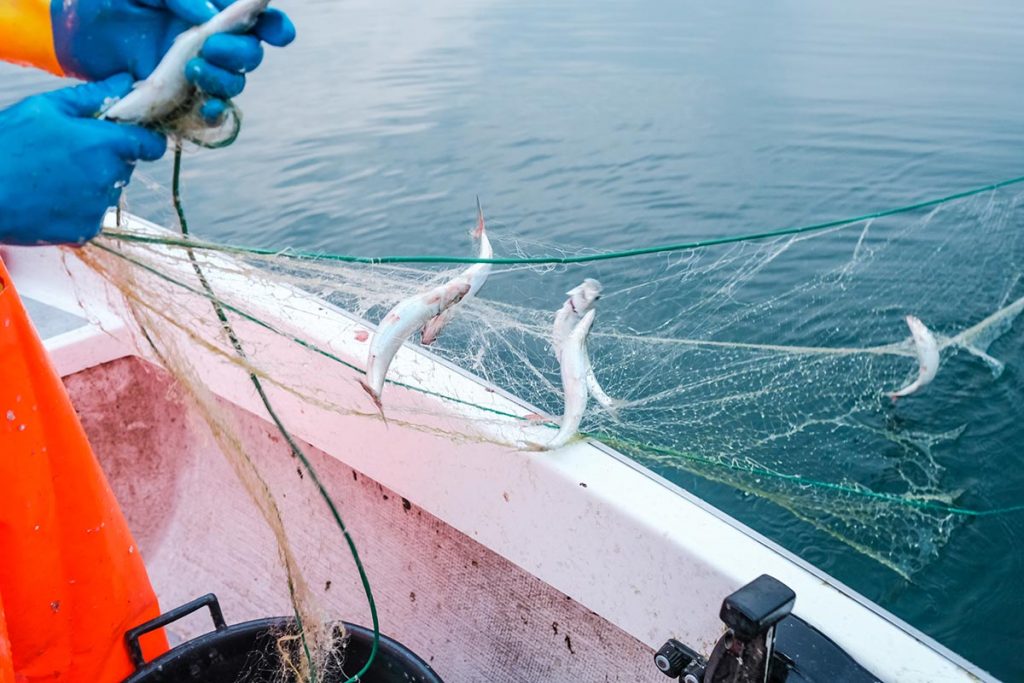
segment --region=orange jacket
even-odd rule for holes
[[[133,672],[123,637],[126,630],[156,616],[160,611],[139,551],[93,453],[67,395],[21,303],[5,267],[0,260],[0,683],[116,683]],[[142,644],[147,660],[168,649],[162,631]]]
[[[68,397],[0,260],[0,683],[116,683],[133,671],[123,639],[124,631],[158,615],[159,608],[138,549],[82,429]],[[0,0],[0,59],[64,75],[55,53],[49,0]],[[147,660],[168,649],[163,631],[146,635],[142,644]]]
[[[58,75],[64,75],[55,51],[50,6],[50,0],[0,0],[0,59],[18,64],[37,67]]]

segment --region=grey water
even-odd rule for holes
[[[570,250],[613,250],[809,223],[890,208],[1024,174],[1024,6],[1017,0],[907,0],[738,2],[465,0],[407,1],[281,0],[298,25],[299,39],[285,50],[272,50],[238,101],[245,115],[242,137],[228,149],[190,154],[183,178],[193,231],[208,238],[248,245],[364,254],[465,253],[477,194],[496,228],[536,255],[551,245]],[[1004,681],[1024,680],[1024,514],[975,518],[959,524],[926,565],[905,578],[804,524],[785,511],[688,476],[662,472],[830,573]],[[944,474],[974,507],[992,509],[1024,502],[1023,323],[1017,322],[988,351],[1007,366],[999,379],[963,361],[936,380],[945,425],[966,430],[937,454]],[[911,305],[954,331],[975,323],[1011,292],[1024,264],[1020,241],[981,241],[976,248],[992,251],[926,271],[911,268],[949,245],[940,238],[961,228],[940,213],[931,232],[916,232],[896,244],[915,279]],[[840,320],[805,307],[779,313],[771,330],[747,330],[758,342],[866,345],[898,340],[903,330],[885,336],[871,318],[898,312],[856,306],[880,288],[897,289],[905,273],[895,267],[849,295],[849,316]],[[824,240],[791,246],[788,266],[751,281],[760,292],[780,292],[813,277],[838,247]],[[61,83],[33,71],[0,67],[0,106]],[[620,261],[597,271],[608,288],[644,281],[651,260]],[[676,293],[632,323],[647,331],[679,316],[680,296],[700,296],[699,282],[693,292]],[[555,306],[567,285],[595,271],[571,268],[546,283]],[[171,171],[166,160],[138,170],[166,186]],[[961,283],[986,294],[984,305],[957,295]],[[155,201],[132,208],[144,215],[170,215]],[[1024,230],[1021,207],[1003,217],[1017,231]],[[913,421],[929,404],[919,402],[899,419]],[[504,298],[496,278],[484,295]]]

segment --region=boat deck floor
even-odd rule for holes
[[[361,553],[377,601],[382,631],[411,647],[447,680],[659,682],[650,648],[560,592],[385,487],[325,453],[307,445],[305,450],[337,503]],[[215,443],[209,429],[166,371],[130,356],[65,377],[65,383],[96,452],[136,536],[164,610],[211,591],[218,595],[229,623],[291,613],[275,540]],[[222,403],[217,417],[230,423],[241,447],[271,484],[293,547],[312,590],[330,618],[369,624],[365,598],[344,540],[319,497],[273,428],[264,419]],[[209,630],[206,620],[195,616],[171,629],[170,637],[179,642]]]

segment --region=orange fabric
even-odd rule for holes
[[[2,596],[0,596],[0,683],[15,683],[12,657],[9,639],[7,633],[2,600]]]
[[[10,647],[9,659],[17,683],[115,683],[133,671],[122,636],[126,630],[157,615],[159,608],[137,548],[64,389],[16,293],[8,273],[0,261],[0,525],[0,591]],[[165,637],[160,631],[144,643],[147,659],[168,649]],[[0,643],[0,682],[6,683],[2,655]]]
[[[27,66],[34,66],[58,75],[64,75],[57,58],[55,50],[50,9],[50,0],[0,0],[0,59]]]

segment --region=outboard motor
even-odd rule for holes
[[[865,669],[828,637],[791,613],[796,597],[792,589],[769,575],[762,575],[725,598],[719,616],[728,628],[707,658],[677,640],[669,639],[655,655],[655,663],[659,670],[682,683],[839,683],[874,683],[880,680]]]

